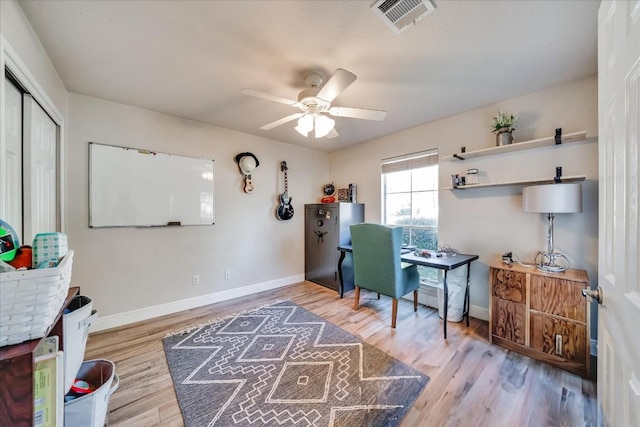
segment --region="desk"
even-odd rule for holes
[[[413,264],[439,269],[444,271],[443,285],[444,299],[444,323],[443,328],[445,340],[447,337],[447,322],[448,300],[448,295],[447,272],[455,269],[464,265],[468,265],[467,272],[463,312],[463,316],[466,316],[466,323],[469,327],[469,289],[470,267],[471,262],[478,259],[479,255],[458,254],[454,256],[438,258],[436,257],[428,258],[417,256],[410,252],[401,255],[401,261]],[[337,248],[341,253],[338,265],[338,269],[340,278],[340,293],[342,298],[343,287],[342,284],[342,262],[347,252],[352,252],[352,245],[342,245]]]

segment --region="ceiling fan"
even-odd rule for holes
[[[299,124],[294,128],[306,138],[312,130],[315,138],[333,138],[340,136],[334,127],[335,121],[328,116],[353,118],[379,121],[385,119],[386,111],[357,108],[334,106],[330,105],[337,96],[357,79],[356,75],[346,70],[338,68],[325,84],[321,87],[323,80],[319,74],[311,73],[306,76],[305,80],[309,88],[300,92],[297,101],[289,99],[252,89],[244,89],[240,92],[247,95],[281,103],[298,108],[302,111],[295,113],[260,127],[263,130],[268,130],[297,119]]]

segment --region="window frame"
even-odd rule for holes
[[[382,223],[388,225],[399,225],[403,227],[404,234],[409,233],[409,244],[412,243],[414,231],[420,231],[435,232],[435,247],[422,249],[438,250],[439,212],[439,191],[438,184],[439,180],[438,153],[438,149],[433,149],[381,160],[381,179]],[[410,182],[409,191],[388,192],[387,178],[390,173],[406,171],[413,171],[424,167],[435,168],[432,172],[433,176],[433,187],[426,189],[414,190],[413,176],[410,177]],[[413,224],[414,214],[413,195],[417,193],[426,193],[426,191],[434,195],[436,213],[435,217],[436,221],[435,225],[419,225]],[[411,201],[410,214],[409,212],[411,224],[395,224],[388,221],[387,199],[389,194],[404,194],[410,194]],[[435,269],[421,266],[421,282],[424,284],[435,285],[439,282],[440,276],[439,272]],[[405,237],[403,234],[403,242]]]

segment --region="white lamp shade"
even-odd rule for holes
[[[522,194],[523,211],[533,213],[578,213],[582,212],[582,188],[581,184],[552,184],[548,185],[544,185],[525,187]]]
[[[299,132],[303,136],[307,137],[309,132],[313,129],[313,125],[314,121],[313,116],[309,114],[304,114],[298,121],[298,126],[295,127],[295,130]]]
[[[318,113],[315,117],[315,138],[321,138],[325,136],[334,128],[335,122],[334,120],[326,116]]]
[[[315,138],[321,138],[329,134],[330,131],[334,128],[335,122],[334,120],[322,114],[316,113],[309,113],[304,115],[298,120],[298,124],[294,129],[307,138],[310,131],[315,130],[314,133]]]

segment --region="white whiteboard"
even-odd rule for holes
[[[95,228],[104,227],[153,226],[182,225],[212,225],[214,221],[214,160],[199,159],[144,150],[100,144],[91,142],[89,146],[90,183],[89,200],[89,226]]]

